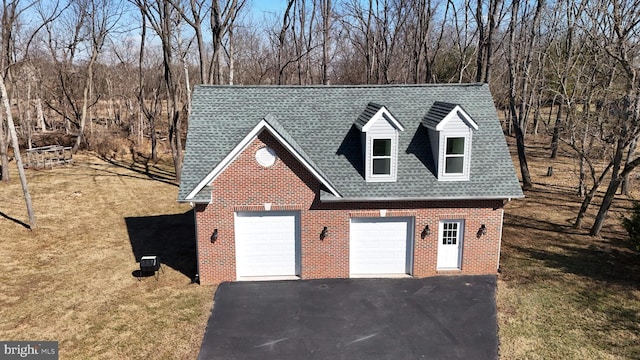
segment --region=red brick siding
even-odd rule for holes
[[[386,211],[386,216],[415,217],[413,276],[424,277],[438,274],[436,267],[438,240],[438,224],[440,220],[461,219],[465,221],[461,274],[495,274],[498,265],[502,212],[502,200],[414,202],[320,203],[319,192],[322,186],[281,144],[265,131],[258,136],[213,182],[212,204],[196,206],[199,275],[202,285],[236,280],[235,244],[234,239],[234,211],[265,211],[265,203],[271,203],[271,210],[300,210],[301,234],[301,275],[302,279],[321,278],[345,278],[349,276],[349,226],[351,217],[379,217],[381,209]],[[269,146],[276,150],[279,159],[270,168],[264,168],[255,161],[255,151],[264,146]],[[477,239],[476,234],[482,223],[487,225],[487,234]],[[424,239],[419,235],[427,223],[432,233]],[[320,241],[320,233],[325,225],[329,228],[329,236]],[[217,227],[219,235],[217,241],[211,244],[210,236]]]

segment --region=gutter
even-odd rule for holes
[[[523,195],[507,195],[485,196],[477,196],[473,197],[467,196],[432,197],[346,197],[338,198],[328,195],[321,194],[320,199],[323,202],[333,203],[342,202],[374,202],[397,201],[437,201],[460,200],[502,200],[521,199],[526,197]]]

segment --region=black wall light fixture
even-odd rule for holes
[[[217,241],[218,237],[218,230],[216,227],[213,232],[210,238],[211,243],[215,243]]]
[[[431,234],[430,233],[429,225],[426,225],[422,231],[421,234],[421,239],[424,239]]]
[[[485,224],[482,224],[479,229],[477,233],[477,238],[479,238],[487,233],[487,229]]]
[[[328,230],[327,226],[324,226],[323,229],[320,234],[320,240],[324,240],[328,235]]]

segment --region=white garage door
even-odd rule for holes
[[[237,277],[286,276],[294,276],[299,274],[299,256],[300,252],[299,241],[300,228],[298,212],[268,211],[270,212],[239,212],[235,214],[236,265]]]
[[[412,257],[413,218],[388,217],[390,218],[352,218],[350,228],[350,276],[367,275],[380,275],[411,274],[412,262]]]

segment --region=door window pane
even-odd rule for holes
[[[443,222],[442,243],[444,245],[456,245],[458,236],[458,222]]]

